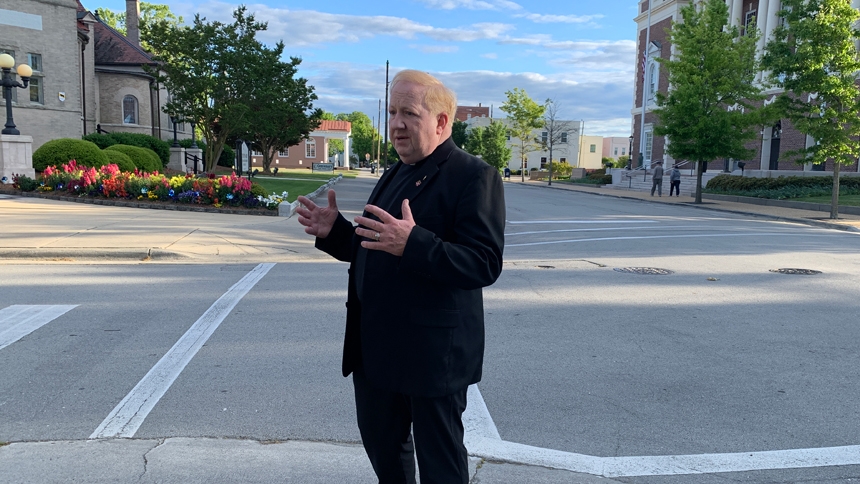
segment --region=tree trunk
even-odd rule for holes
[[[549,148],[549,181],[548,185],[551,186],[552,182],[553,171],[552,166],[552,155],[553,149],[552,144],[550,144]]]
[[[697,178],[695,194],[695,203],[699,204],[702,203],[702,189],[703,167],[704,163],[701,159],[697,163]]]
[[[831,204],[830,219],[837,219],[838,217],[839,185],[840,187],[840,164],[838,159],[834,161],[833,177],[832,194]]]

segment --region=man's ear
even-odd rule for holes
[[[445,132],[446,128],[448,128],[450,119],[449,120],[448,114],[443,112],[437,115],[437,133],[441,135],[441,134]]]

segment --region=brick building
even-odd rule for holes
[[[651,110],[655,107],[655,94],[659,92],[666,93],[668,89],[668,77],[666,72],[655,59],[668,58],[675,53],[666,32],[674,22],[682,21],[679,9],[690,4],[691,0],[642,0],[639,4],[638,14],[634,19],[637,24],[637,67],[634,81],[633,130],[632,156],[635,167],[641,151],[645,167],[650,167],[652,160],[664,160],[668,166],[676,161],[664,152],[669,139],[652,135],[656,119]],[[739,160],[728,159],[712,162],[709,170],[736,171],[740,161],[745,163],[745,173],[761,176],[777,176],[791,172],[832,170],[832,163],[828,162],[826,166],[802,165],[786,158],[785,152],[808,146],[813,142],[809,137],[795,129],[788,120],[782,119],[761,131],[760,138],[747,146],[755,152],[749,159]],[[758,46],[761,52],[779,21],[778,12],[781,8],[781,0],[727,0],[731,25],[743,28],[755,22],[762,33]],[[766,90],[765,104],[771,103],[780,90]],[[642,120],[643,93],[645,102],[644,127]],[[856,162],[853,167],[846,167],[845,171],[858,171]],[[646,34],[650,29],[650,34],[646,51]],[[756,81],[761,81],[763,73],[759,73]]]
[[[306,168],[311,169],[313,163],[332,162],[335,166],[349,168],[349,160],[343,160],[343,153],[330,157],[328,155],[330,139],[339,139],[343,141],[344,153],[350,153],[351,124],[349,121],[323,120],[318,128],[311,132],[308,139],[303,141],[297,145],[289,147],[285,150],[274,153],[271,168]],[[263,168],[263,155],[258,152],[251,152],[251,167]]]

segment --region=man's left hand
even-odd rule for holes
[[[407,241],[415,224],[407,198],[402,203],[402,219],[397,219],[383,209],[373,205],[366,205],[365,210],[380,220],[376,220],[361,216],[355,218],[354,220],[359,226],[356,230],[356,234],[370,240],[361,242],[361,246],[369,250],[381,250],[399,257],[403,254]]]

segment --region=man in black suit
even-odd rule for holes
[[[316,247],[339,260],[350,262],[343,374],[353,374],[358,425],[365,448],[380,483],[415,483],[415,452],[422,484],[467,484],[469,477],[462,419],[468,386],[481,380],[484,345],[482,288],[492,284],[501,274],[505,218],[504,193],[499,171],[456,147],[450,137],[457,99],[440,81],[426,73],[410,70],[399,72],[391,83],[390,135],[401,161],[385,172],[373,190],[363,215],[355,218],[356,227],[338,212],[334,191],[329,190],[327,208],[300,196],[299,220],[307,233],[316,236]]]

